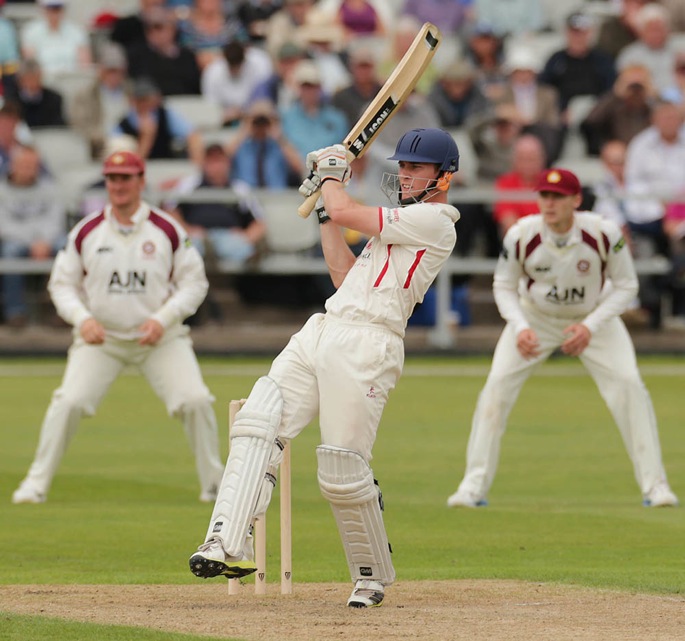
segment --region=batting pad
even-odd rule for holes
[[[390,555],[390,548],[382,517],[380,501],[380,491],[374,481],[372,470],[360,454],[355,451],[323,445],[317,447],[318,469],[318,479],[322,495],[329,501],[338,526],[351,574],[352,580],[367,579],[379,581],[386,585],[392,584],[395,574]]]
[[[283,402],[280,390],[273,380],[265,376],[257,380],[247,400],[236,416],[230,432],[230,452],[219,490],[206,538],[220,537],[227,555],[240,557],[263,484],[275,484],[275,478],[270,475],[267,479],[267,470],[274,451],[281,453],[281,447],[276,445],[277,431],[280,425]]]

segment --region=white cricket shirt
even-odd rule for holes
[[[360,323],[382,324],[403,337],[408,319],[417,303],[421,302],[427,290],[433,282],[445,260],[450,256],[456,241],[455,224],[461,215],[452,205],[435,203],[418,203],[403,207],[389,208],[379,207],[380,235],[370,239],[337,291],[326,302],[327,313],[334,317]]]
[[[572,229],[564,246],[558,247],[541,214],[524,217],[511,227],[504,238],[502,251],[497,264],[493,286],[496,303],[503,318],[513,324],[517,333],[529,327],[524,311],[528,305],[551,317],[581,321],[594,333],[605,321],[624,312],[638,293],[638,283],[632,258],[620,230],[616,224],[591,212],[576,212]]]
[[[77,328],[86,318],[93,317],[101,323],[110,336],[121,339],[138,339],[140,325],[149,318],[157,320],[166,328],[193,314],[207,295],[208,285],[202,258],[189,241],[183,228],[166,213],[142,203],[132,218],[133,226],[125,232],[113,217],[110,206],[85,218],[71,230],[66,247],[57,255],[48,286],[51,297],[61,317]]]

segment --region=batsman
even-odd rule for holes
[[[385,404],[403,369],[405,328],[408,319],[454,248],[459,212],[447,202],[450,181],[459,164],[459,149],[450,134],[438,128],[412,129],[401,137],[390,160],[398,161],[398,173],[383,175],[381,188],[394,204],[388,207],[363,205],[351,198],[345,189],[350,179],[350,169],[344,144],[313,151],[306,158],[311,173],[299,189],[305,197],[322,189],[316,210],[320,227],[323,252],[336,292],[326,301],[325,312],[312,315],[273,362],[267,375],[257,380],[245,404],[237,414],[231,430],[230,453],[204,542],[190,558],[190,570],[197,576],[207,578],[222,575],[232,579],[255,572],[251,530],[255,518],[265,512],[271,498],[284,446],[319,415],[321,445],[317,446],[318,480],[322,496],[329,501],[338,527],[354,587],[346,605],[356,608],[380,606],[395,577],[384,521],[381,491],[370,466],[373,446]],[[371,238],[358,256],[354,255],[343,238],[343,228],[353,229]]]

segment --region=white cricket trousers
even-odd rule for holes
[[[216,490],[223,474],[223,465],[220,459],[216,418],[212,406],[214,399],[205,386],[186,326],[171,327],[156,346],[140,346],[134,341],[107,340],[102,345],[89,345],[78,336],[69,350],[66,367],[61,386],[54,392],[43,422],[35,458],[24,481],[42,494],[47,494],[54,476],[71,439],[77,430],[81,417],[94,415],[108,389],[126,365],[136,366],[164,403],[169,414],[182,419],[186,435],[195,456],[197,472],[202,492]]]
[[[323,314],[314,314],[272,363],[269,375],[277,384],[281,391],[284,403],[279,437],[289,440],[297,436],[319,414],[321,443],[358,452],[366,461],[370,461],[379,423],[390,392],[395,386],[403,368],[404,348],[402,337],[382,326],[343,321]]]
[[[650,396],[639,374],[633,343],[621,319],[613,318],[593,335],[588,346],[579,357],[594,380],[618,427],[634,468],[634,474],[643,496],[647,496],[655,485],[666,481],[655,415]],[[534,360],[525,360],[516,348],[517,336],[512,326],[507,324],[496,346],[490,372],[478,399],[467,449],[466,472],[458,490],[480,499],[485,499],[493,482],[499,458],[500,443],[506,427],[508,418],[523,385],[539,364],[547,359],[565,339],[563,329],[574,322],[567,319],[556,319],[544,316],[534,310],[526,309],[526,315],[539,340],[541,354]],[[541,411],[550,411],[551,404],[545,402],[540,404]],[[551,429],[556,417],[550,414]]]

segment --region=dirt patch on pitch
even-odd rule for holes
[[[338,639],[365,639],[440,641],[547,640],[652,641],[682,641],[685,628],[685,597],[621,593],[555,585],[509,581],[427,581],[423,582],[398,582],[389,590],[384,607],[361,611],[347,609],[344,604],[350,589],[347,584],[297,584],[293,595],[283,596],[276,593],[277,585],[269,586],[275,593],[255,598],[250,586],[243,586],[244,594],[228,597],[226,588],[216,582],[195,586],[126,585],[0,586],[0,610],[22,614],[55,617],[85,622],[124,625],[253,641],[332,641]]]

